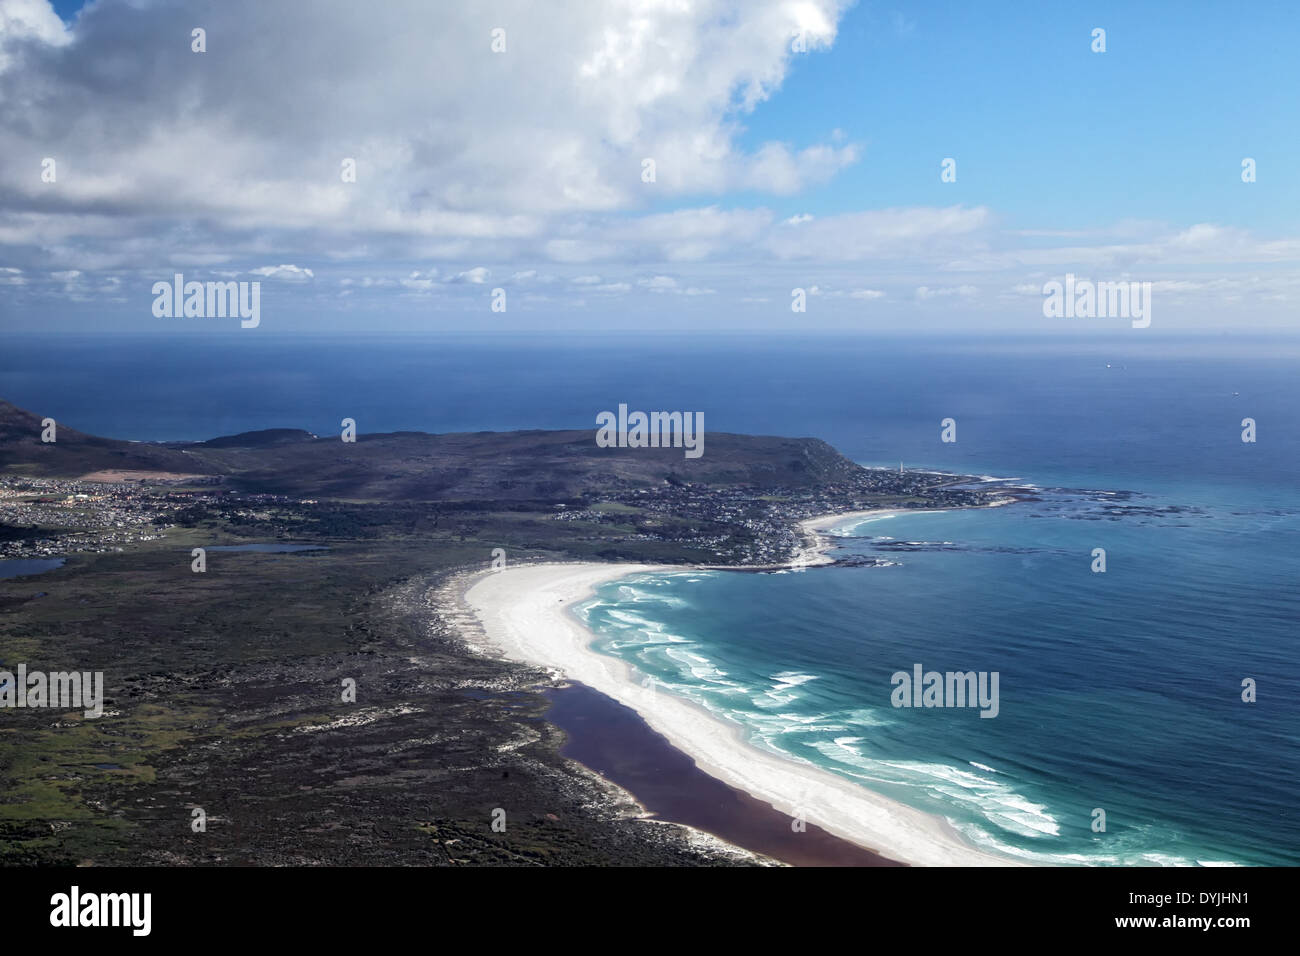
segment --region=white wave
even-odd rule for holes
[[[648,631],[662,632],[666,626],[660,622],[655,621],[635,612],[612,608],[606,612],[605,617],[632,627]]]
[[[846,519],[844,523],[835,525],[821,532],[836,537],[852,537],[855,530],[864,525],[894,518],[899,516],[893,512]]]
[[[688,602],[681,598],[652,591],[630,585],[621,585],[618,589],[621,602],[630,602],[634,604],[644,604],[651,603],[676,608],[689,607]]]
[[[1171,836],[1148,827],[1141,827],[1127,837],[1106,838],[1107,849],[1094,852],[1054,852],[1036,847],[1027,847],[1005,842],[983,827],[969,821],[949,820],[952,825],[975,845],[1002,855],[1012,856],[1030,863],[1042,865],[1179,867],[1204,866],[1237,866],[1242,864],[1226,861],[1204,861],[1185,856],[1142,848],[1154,844],[1167,844],[1171,842]]]
[[[774,745],[775,738],[788,735],[817,733],[822,734],[842,733],[849,729],[838,723],[823,723],[831,715],[815,715],[811,716],[787,713],[765,715],[753,714],[743,716],[743,723],[756,727],[766,741],[779,751],[785,752],[784,748]],[[737,715],[728,715],[735,719]]]
[[[791,686],[789,687],[798,686],[811,681],[819,679],[818,675],[803,674],[796,671],[783,671],[772,676],[772,680],[782,687]]]
[[[708,658],[696,653],[677,647],[666,647],[663,652],[675,663],[684,668],[695,680],[711,682],[719,682],[729,675]]]
[[[893,720],[882,715],[886,712],[869,708],[860,708],[848,711],[844,714],[842,719],[851,726],[864,727],[882,727],[891,725]]]
[[[645,694],[635,672],[625,662],[592,650],[590,634],[568,610],[570,603],[587,599],[592,589],[624,573],[657,570],[643,565],[616,569],[601,565],[541,565],[519,567],[477,578],[464,597],[479,618],[491,644],[503,656],[548,668],[636,708],[649,725],[690,756],[702,770],[788,813],[797,798],[811,823],[902,861],[922,865],[970,865],[1008,862],[1005,856],[992,856],[975,850],[933,816],[890,799],[803,760],[788,760],[764,747],[749,746],[740,732],[674,693]],[[698,654],[679,662],[715,677],[721,670]],[[654,653],[683,655],[684,645],[661,648]]]
[[[1005,830],[1029,837],[1058,836],[1060,831],[1059,823],[1044,806],[1028,799],[1008,785],[959,768],[947,765],[904,761],[881,761],[884,766],[903,772],[903,782],[919,786],[976,811],[988,821]]]

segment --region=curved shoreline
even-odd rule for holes
[[[838,513],[805,519],[798,522],[798,526],[805,537],[805,543],[795,555],[794,563],[801,566],[809,566],[832,563],[834,560],[827,553],[835,546],[831,536],[821,533],[834,527],[847,524],[856,519],[863,519],[874,516],[882,517],[900,514],[900,509],[871,509],[866,510]],[[806,556],[811,552],[813,556],[811,559]]]
[[[699,569],[668,565],[575,563],[525,565],[471,576],[462,600],[477,618],[492,649],[510,659],[545,668],[557,677],[578,681],[636,711],[650,727],[695,761],[702,771],[790,815],[800,812],[809,823],[890,859],[917,865],[1016,865],[1017,861],[983,852],[971,846],[942,819],[884,797],[829,772],[768,753],[745,743],[741,730],[687,700],[636,683],[630,665],[589,648],[595,637],[569,610],[594,594],[597,586],[633,574],[649,572],[681,572]],[[829,516],[800,523],[810,535],[817,530],[806,525],[819,522],[842,523],[855,514]],[[816,534],[819,555],[826,543]],[[862,514],[891,513],[883,509]]]

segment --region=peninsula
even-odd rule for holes
[[[600,447],[593,431],[359,434],[353,443],[289,428],[190,442],[132,442],[87,435],[59,422],[56,442],[41,441],[45,417],[0,401],[0,665],[103,673],[103,717],[29,709],[0,713],[0,862],[114,864],[463,864],[750,863],[782,858],[780,848],[716,840],[697,827],[661,825],[625,791],[560,753],[567,736],[545,717],[552,704],[544,671],[476,650],[460,602],[443,599],[450,583],[493,566],[572,562],[770,569],[821,552],[815,518],[864,510],[975,507],[1007,499],[969,477],[859,467],[819,439],[710,434],[706,455],[684,458],[681,449]],[[828,835],[809,863],[853,857],[849,845]],[[506,808],[511,823],[504,833],[490,826],[495,808]],[[195,831],[196,809],[208,823]]]

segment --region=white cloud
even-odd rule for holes
[[[636,286],[645,291],[657,294],[664,294],[668,293],[689,296],[699,296],[716,294],[716,289],[693,286],[684,287],[674,278],[664,274],[641,278],[636,281]]]
[[[799,223],[796,228],[773,231],[760,243],[778,259],[817,259],[825,261],[846,261],[913,256],[939,256],[946,250],[969,248],[972,240],[981,239],[991,223],[991,214],[986,207],[969,208],[956,206],[943,208],[929,207],[901,208],[833,215]]]
[[[418,272],[413,272],[410,276],[400,279],[399,283],[402,287],[414,292],[427,292],[433,289],[438,283],[437,279],[426,275],[422,275]]]
[[[955,296],[967,298],[976,296],[979,292],[978,288],[972,285],[963,285],[955,287],[943,287],[933,288],[926,286],[920,286],[915,291],[916,297],[921,300],[927,300],[935,298]]]
[[[38,54],[44,48],[60,48],[72,41],[61,20],[47,0],[6,0],[0,7],[0,70],[21,69],[24,65],[24,54],[34,51]]]
[[[922,310],[929,300],[961,300],[970,308],[1025,306],[1048,276],[1130,277],[1201,307],[1236,301],[1295,302],[1300,290],[1300,237],[1268,236],[1221,223],[1163,223],[1135,218],[1103,225],[1028,221],[1003,230],[993,207],[959,205],[872,209],[822,205],[822,195],[782,200],[833,177],[863,154],[829,112],[823,135],[749,139],[748,114],[781,87],[794,61],[789,38],[800,31],[814,52],[833,43],[845,0],[572,0],[561,5],[504,0],[490,6],[395,0],[360,7],[349,0],[315,0],[309,17],[289,5],[249,0],[199,0],[183,5],[144,0],[96,0],[67,29],[45,0],[0,0],[0,282],[15,313],[36,297],[116,295],[141,277],[210,269],[292,283],[302,300],[355,292],[357,301],[386,297],[419,308],[481,295],[489,281],[587,295],[593,310],[620,294],[654,309],[675,294],[680,311],[715,315],[731,302],[787,304],[790,287],[808,288],[824,308],[861,318],[862,303],[889,297],[891,308]],[[209,54],[191,53],[188,32],[198,22],[208,30]],[[57,158],[58,183],[41,183],[36,159]],[[508,53],[491,53],[489,29],[507,26]],[[510,301],[586,306],[558,293]],[[339,178],[344,157],[357,160],[356,183]],[[655,183],[640,179],[645,157],[656,160]]]
[[[484,284],[490,276],[490,270],[484,267],[477,267],[457,273],[451,277],[446,281],[454,283]]]
[[[638,286],[649,291],[657,293],[674,292],[678,290],[678,285],[675,279],[668,276],[660,275],[637,280]]]
[[[314,278],[314,271],[309,268],[303,268],[290,264],[283,264],[276,266],[264,266],[250,270],[251,274],[282,281],[295,282],[304,282]]]
[[[501,0],[486,18],[479,5],[402,0],[359,6],[349,0],[315,0],[307,17],[293,7],[254,0],[210,0],[182,6],[127,0],[100,0],[81,11],[74,31],[67,31],[45,0],[0,0],[0,177],[18,203],[0,202],[0,242],[40,246],[57,232],[88,256],[97,245],[122,264],[153,268],[162,254],[201,241],[210,253],[247,252],[274,233],[276,249],[326,255],[345,245],[372,244],[374,257],[407,258],[420,239],[465,244],[449,255],[460,259],[492,243],[526,243],[562,262],[595,261],[605,252],[582,235],[582,215],[633,211],[667,196],[753,188],[785,195],[825,179],[857,158],[854,144],[761,143],[750,151],[739,144],[740,118],[779,88],[790,65],[789,36],[802,30],[814,49],[829,46],[847,0],[702,0],[698,3],[582,0],[557,5]],[[31,156],[60,158],[60,177],[53,190],[32,172]],[[189,31],[198,22],[208,31],[209,53],[191,53]],[[507,53],[491,53],[489,29],[507,25]],[[641,182],[641,159],[657,159],[656,183]],[[356,160],[357,182],[341,180],[343,159]],[[267,56],[265,37],[287,38]]]

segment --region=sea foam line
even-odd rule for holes
[[[898,860],[919,865],[1015,865],[1015,860],[975,848],[943,819],[893,801],[830,772],[757,749],[744,741],[739,727],[725,723],[701,707],[670,693],[650,690],[637,682],[631,668],[623,661],[591,650],[593,635],[569,610],[592,595],[596,586],[635,573],[681,569],[646,565],[565,564],[519,566],[476,576],[463,598],[477,617],[490,644],[505,657],[549,669],[556,676],[581,682],[637,711],[648,725],[693,759],[703,771],[789,814],[801,812],[807,821],[845,839]]]

